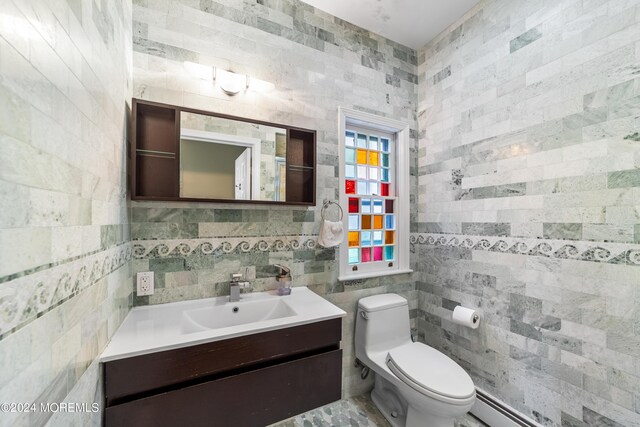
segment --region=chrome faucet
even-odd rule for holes
[[[279,282],[282,281],[291,281],[291,270],[287,267],[283,266],[279,264],[274,264],[274,266],[280,269],[280,271],[276,277],[276,278]]]
[[[242,274],[232,274],[229,289],[230,287],[230,293],[229,302],[238,302],[240,299],[240,289],[249,287],[249,281],[242,281]]]

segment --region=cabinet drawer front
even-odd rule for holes
[[[282,360],[323,349],[338,349],[341,338],[341,319],[332,319],[325,321],[203,344],[112,361],[104,363],[106,405],[110,406],[118,403],[131,396],[148,394],[151,390],[168,387],[182,382],[195,381],[203,377],[214,375],[221,375],[225,372],[248,368],[253,365],[272,364]]]
[[[342,349],[329,352],[197,385],[110,407],[105,410],[105,427],[144,426],[159,427],[163,426],[252,427],[264,426],[341,399],[341,379]]]

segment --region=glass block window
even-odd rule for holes
[[[344,214],[342,221],[345,235],[340,245],[338,280],[343,281],[410,273],[409,223],[410,159],[410,124],[404,121],[356,110],[338,107],[339,142],[338,146],[339,198]]]
[[[396,248],[398,240],[396,226],[397,195],[394,180],[394,146],[393,135],[366,129],[352,128],[347,127],[344,137],[344,189],[347,196],[348,255],[347,259],[352,271],[357,271],[361,266],[378,264],[382,267],[392,267],[398,252]]]

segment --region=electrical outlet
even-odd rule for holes
[[[154,294],[154,272],[150,271],[151,272],[141,272],[137,273],[137,296],[141,296],[152,295]]]

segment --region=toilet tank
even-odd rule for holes
[[[355,345],[356,357],[366,363],[369,358],[368,354],[374,352],[387,351],[392,348],[411,341],[408,303],[406,299],[396,294],[382,294],[359,299],[358,308],[356,318]]]

